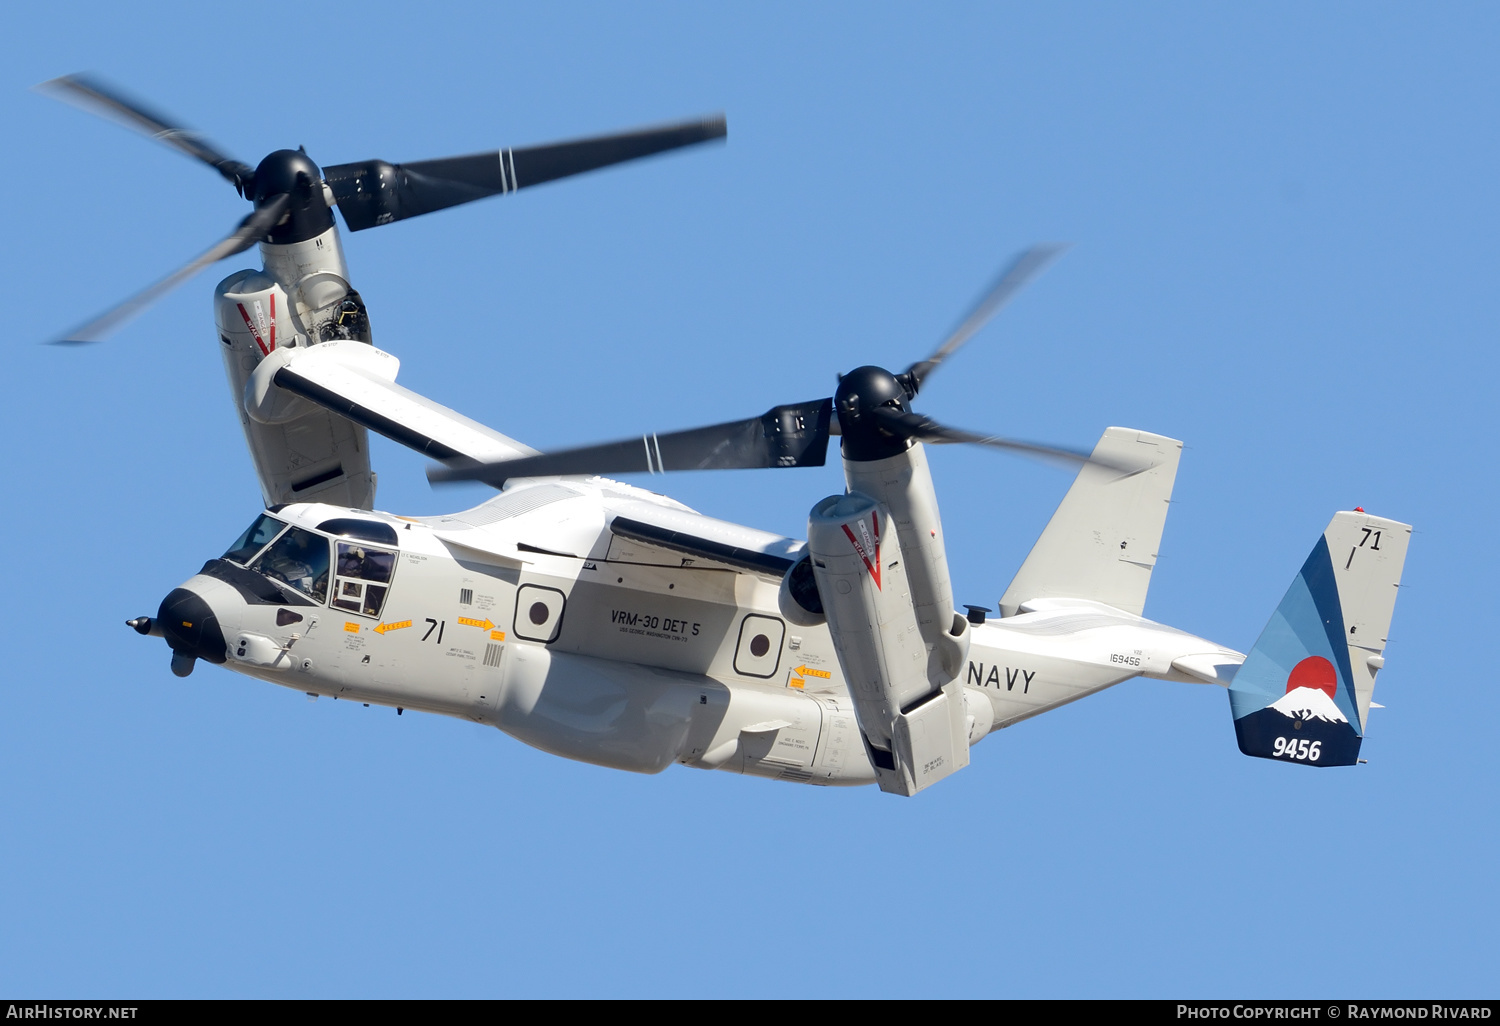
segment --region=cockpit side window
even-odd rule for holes
[[[288,585],[320,602],[326,601],[330,566],[329,541],[323,537],[299,528],[291,527],[254,562],[252,569]]]
[[[221,558],[243,565],[248,564],[254,556],[284,528],[286,524],[266,514],[261,514]]]
[[[379,618],[394,570],[397,553],[377,548],[366,543],[338,541],[336,545],[337,551],[335,590],[332,604],[336,607]]]

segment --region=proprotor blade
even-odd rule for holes
[[[60,77],[41,84],[37,88],[92,113],[104,115],[213,167],[244,195],[254,171],[249,165],[226,156],[199,134],[174,123],[94,78],[80,74]]]
[[[914,395],[928,375],[980,330],[1001,308],[1066,249],[1067,244],[1047,243],[1033,246],[1017,255],[983,294],[953,333],[926,359],[910,366],[904,374],[912,380]]]
[[[325,178],[350,229],[356,231],[424,214],[487,197],[686,146],[726,137],[727,129],[723,116],[691,122],[527,148],[502,150],[395,165],[377,159],[324,168]]]
[[[759,417],[664,434],[659,434],[518,459],[462,466],[434,466],[427,469],[430,482],[482,481],[498,488],[510,479],[547,476],[715,469],[745,469],[822,466],[825,462],[832,406],[830,398],[775,407]]]
[[[884,431],[894,436],[930,444],[977,444],[1043,460],[1073,465],[1093,464],[1126,473],[1135,472],[1143,468],[1095,458],[1090,452],[991,435],[984,435],[942,425],[923,415],[887,408],[878,408],[872,411]]]
[[[59,339],[53,340],[55,344],[79,344],[101,341],[121,325],[149,305],[211,264],[249,248],[264,237],[284,217],[291,202],[290,195],[283,194],[273,198],[247,216],[232,233],[195,259],[139,293]]]

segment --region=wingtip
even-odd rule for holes
[[[61,100],[77,103],[81,98],[79,94],[96,99],[99,88],[89,74],[82,71],[58,76],[38,83],[31,87],[32,91],[49,94]]]
[[[31,86],[31,90],[44,92],[61,89],[77,81],[79,74],[67,74],[42,81]]]

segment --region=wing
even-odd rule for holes
[[[368,344],[355,341],[332,341],[305,348],[277,349],[259,364],[249,379],[243,398],[245,413],[250,419],[264,424],[277,424],[307,413],[307,403],[320,407],[440,462],[522,458],[537,455],[534,449],[396,383],[399,359]]]

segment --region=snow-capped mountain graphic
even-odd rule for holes
[[[1323,689],[1315,687],[1295,687],[1276,701],[1235,720],[1236,735],[1241,751],[1248,755],[1319,766],[1354,765],[1357,761],[1362,739],[1356,728]]]
[[[1320,720],[1332,723],[1349,723],[1348,719],[1338,708],[1323,689],[1310,687],[1296,687],[1269,706],[1289,718],[1302,721]]]

